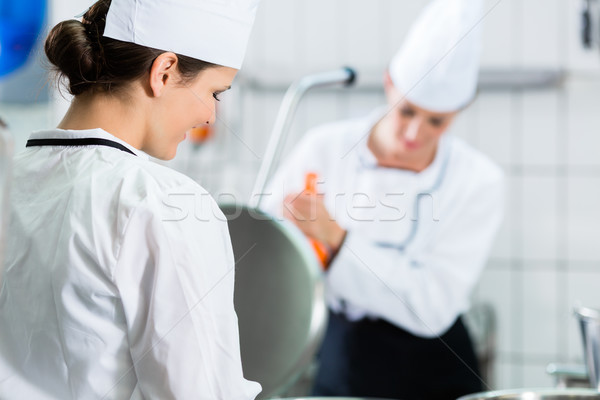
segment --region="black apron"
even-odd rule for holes
[[[463,395],[481,391],[482,387],[475,354],[468,332],[459,317],[451,328],[439,338],[428,339],[415,336],[400,328],[380,319],[374,320],[366,318],[358,321],[350,321],[342,314],[338,314],[330,311],[327,331],[319,355],[319,366],[312,395],[325,396],[378,397],[391,399],[414,400],[453,400]]]

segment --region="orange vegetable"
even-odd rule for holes
[[[330,255],[327,246],[317,240],[311,239],[311,243],[318,259],[323,267],[326,267]],[[318,177],[316,173],[307,173],[305,180],[305,191],[311,194],[317,195],[316,185]]]

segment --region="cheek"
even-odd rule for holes
[[[441,127],[430,127],[428,137],[432,140],[433,140],[437,141],[446,130],[447,129],[447,125],[445,125]]]

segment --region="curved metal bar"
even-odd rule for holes
[[[348,86],[353,84],[356,78],[356,72],[347,66],[338,70],[330,71],[306,76],[295,82],[289,87],[285,94],[278,112],[275,124],[272,131],[262,163],[258,173],[249,203],[250,207],[255,208],[259,208],[267,182],[273,171],[275,158],[280,154],[284,139],[289,132],[292,120],[300,100],[307,91],[312,88],[336,84],[344,84]]]

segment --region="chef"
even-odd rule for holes
[[[293,221],[308,237],[325,245],[331,251],[325,274],[329,322],[319,358],[314,394],[324,396],[362,396],[405,399],[454,399],[461,395],[482,390],[482,385],[472,344],[461,316],[469,307],[469,297],[480,275],[501,220],[503,192],[503,174],[490,159],[461,140],[446,133],[458,113],[472,102],[476,93],[480,47],[481,0],[435,0],[425,8],[392,61],[383,79],[387,106],[374,110],[370,115],[317,127],[308,133],[272,180],[266,208]],[[318,196],[303,190],[306,174],[318,174]]]
[[[214,107],[222,93],[228,89],[241,64],[256,11],[257,0],[98,0],[80,20],[65,20],[52,28],[45,43],[45,53],[74,98],[58,128],[32,133],[25,150],[15,157],[4,281],[0,293],[0,399],[156,399],[251,400],[260,392],[260,384],[244,379],[241,363],[237,319],[233,306],[234,258],[224,217],[206,191],[189,178],[149,160],[149,156],[170,160],[189,129],[215,122]]]

